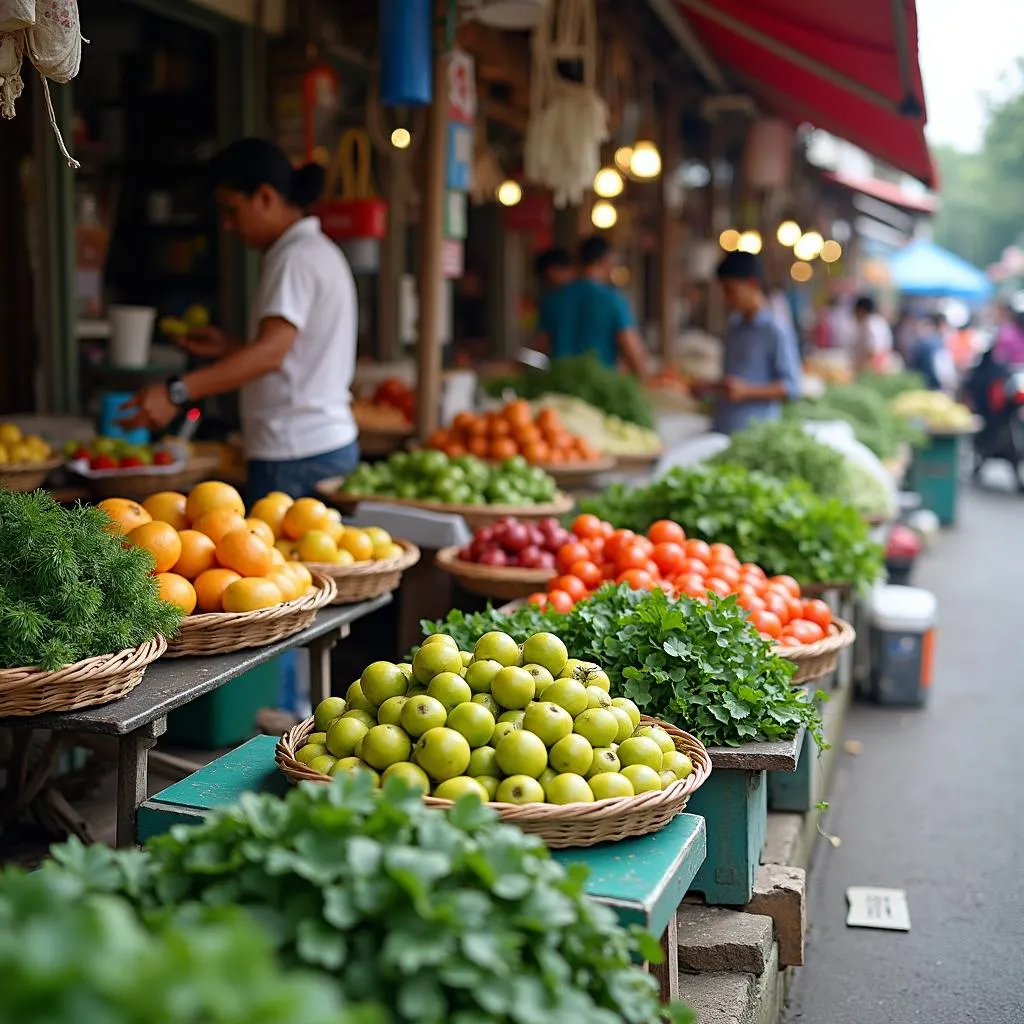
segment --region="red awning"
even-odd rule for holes
[[[917,194],[909,192],[890,182],[875,178],[859,178],[837,172],[824,172],[823,177],[827,180],[851,190],[893,206],[906,210],[926,214],[935,214],[938,209],[938,201],[933,194]]]
[[[923,130],[926,119],[922,81],[917,56],[917,21],[914,0],[856,0],[846,3],[799,0],[675,0],[679,8],[713,56],[730,71],[730,77],[778,115],[797,124],[806,122],[848,141],[931,186],[935,184],[935,174]]]

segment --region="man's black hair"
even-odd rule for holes
[[[322,166],[312,163],[295,169],[281,148],[269,141],[261,138],[249,137],[235,141],[215,155],[206,171],[211,187],[224,186],[251,196],[263,185],[270,185],[289,203],[301,209],[307,208],[319,199],[324,189],[326,173]]]
[[[854,309],[857,311],[862,311],[868,314],[873,314],[876,309],[875,299],[869,295],[861,295],[856,300]]]
[[[761,261],[755,254],[737,251],[733,251],[727,254],[718,266],[716,275],[719,280],[731,279],[736,280],[746,280],[755,279],[760,282],[763,278]]]
[[[534,269],[537,276],[544,277],[550,269],[561,268],[571,269],[573,264],[570,254],[564,249],[555,247],[548,249],[537,256],[534,262]]]
[[[606,258],[611,251],[611,247],[607,239],[599,235],[592,235],[582,241],[579,247],[579,261],[582,267],[586,268],[594,265]]]

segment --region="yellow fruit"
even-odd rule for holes
[[[16,424],[9,423],[0,424],[0,442],[6,446],[10,446],[20,443],[22,439],[22,433],[20,429]]]
[[[167,523],[180,531],[185,530],[189,525],[186,509],[187,497],[181,493],[167,491],[154,494],[145,500],[142,505],[154,520]]]
[[[322,530],[312,530],[303,535],[298,544],[298,555],[302,561],[315,563],[334,562],[338,554],[338,548],[334,541],[328,533]]]
[[[298,581],[290,574],[283,570],[270,573],[266,578],[275,584],[280,591],[285,602],[296,600],[302,593]]]
[[[298,560],[298,552],[296,542],[289,539],[279,539],[276,543],[275,548],[282,554],[286,561],[294,561]]]
[[[323,530],[329,523],[328,510],[325,504],[316,499],[306,498],[300,498],[290,505],[284,515],[283,524],[284,534],[291,539],[298,540],[312,530]]]
[[[168,524],[156,521],[142,524],[127,534],[125,539],[127,544],[146,549],[153,557],[155,564],[153,572],[158,574],[167,572],[173,568],[182,554],[182,543],[176,530]]]
[[[335,559],[335,563],[341,565],[349,565],[354,564],[355,560],[351,552],[340,548]]]
[[[276,546],[270,549],[271,559],[273,567],[282,568],[287,564],[287,560],[280,550]]]
[[[342,516],[340,511],[335,508],[329,508],[327,513],[329,521],[333,524],[342,524]]]
[[[4,465],[8,464],[9,460],[9,454],[7,449],[5,445],[0,444],[0,465]]]
[[[111,521],[106,531],[113,534],[126,534],[141,525],[151,522],[152,517],[143,506],[131,500],[120,498],[108,498],[100,502],[98,507],[103,510]]]
[[[228,533],[236,530],[245,528],[245,521],[234,509],[222,508],[208,513],[193,522],[193,528],[205,534],[217,544]]]
[[[161,599],[182,609],[186,615],[191,614],[196,607],[197,599],[196,591],[191,583],[182,576],[169,572],[156,574],[156,579]]]
[[[270,525],[261,519],[256,517],[250,517],[245,520],[245,526],[262,539],[268,547],[273,547],[276,542],[276,537]]]
[[[397,558],[404,554],[404,549],[399,545],[393,542],[374,546],[374,560],[387,560]]]
[[[375,547],[382,545],[392,543],[392,538],[390,534],[382,528],[371,526],[363,529],[364,533],[369,536]]]
[[[283,522],[286,511],[294,501],[291,497],[281,492],[273,492],[257,501],[251,508],[250,517],[264,521],[271,529],[275,537],[280,539],[283,535]]]
[[[223,567],[236,571],[244,577],[264,577],[271,569],[273,564],[269,546],[253,531],[245,527],[228,532],[216,545],[216,555],[218,563]]]
[[[374,543],[365,531],[348,526],[343,533],[340,544],[340,549],[349,551],[356,561],[367,561],[373,558]]]
[[[242,519],[245,515],[245,505],[237,490],[232,486],[222,482],[211,481],[197,484],[187,497],[186,511],[189,521],[193,524],[206,515],[217,510],[224,509],[232,510]]]
[[[228,612],[246,612],[276,606],[283,602],[282,592],[275,583],[264,577],[254,577],[236,580],[224,590],[222,597],[223,611]]]
[[[218,566],[215,555],[216,545],[212,539],[202,532],[195,530],[183,530],[178,534],[181,545],[181,556],[172,568],[173,572],[189,580],[193,580],[203,573]]]
[[[301,562],[294,561],[288,563],[284,571],[293,577],[297,581],[302,592],[312,585],[312,575],[306,566]]]
[[[325,532],[327,532],[335,543],[339,545],[345,530],[344,524],[331,522],[325,527]]]
[[[33,462],[34,458],[31,447],[23,442],[9,445],[9,454],[11,461],[17,464],[23,464]]]
[[[223,611],[223,595],[228,586],[242,579],[239,574],[227,569],[215,568],[203,572],[194,582],[194,586],[197,596],[197,605],[201,612],[212,613]]]

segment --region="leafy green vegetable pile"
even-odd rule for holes
[[[533,400],[551,393],[575,396],[604,412],[649,429],[655,426],[650,401],[640,383],[630,375],[619,373],[602,365],[592,353],[553,360],[545,371],[530,370],[518,376],[492,380],[485,385],[490,394],[500,396],[508,389],[522,397]]]
[[[0,972],[3,1004],[0,1019],[24,1024],[79,1022],[83,1024],[387,1024],[379,1012],[343,1010],[334,984],[310,974],[284,973],[274,963],[268,943],[245,914],[235,913],[202,914],[177,926],[145,926],[127,901],[112,895],[86,895],[80,882],[64,871],[47,870],[29,875],[11,867],[0,874]]]
[[[575,657],[600,663],[610,677],[613,695],[629,697],[645,713],[689,731],[707,745],[738,745],[749,741],[787,738],[804,726],[822,743],[820,713],[791,682],[793,664],[775,655],[750,624],[734,597],[710,600],[708,604],[686,598],[672,599],[659,590],[647,592],[609,584],[565,615],[524,605],[509,616],[493,609],[469,615],[453,610],[444,621],[422,623],[425,636],[438,631],[451,634],[463,649],[470,649],[484,633],[496,629],[505,631],[521,642],[537,631],[551,631],[560,637]]]
[[[247,793],[236,806],[213,812],[201,826],[178,826],[142,851],[113,851],[71,843],[53,851],[58,865],[43,869],[71,872],[85,888],[125,894],[146,912],[171,907],[172,920],[191,920],[199,907],[218,909],[240,904],[265,926],[284,965],[313,968],[332,976],[347,1002],[384,1005],[390,1024],[644,1024],[693,1019],[683,1007],[661,1008],[657,984],[632,958],[661,960],[660,947],[652,935],[621,929],[612,912],[583,895],[586,870],[562,869],[540,840],[499,822],[495,814],[469,797],[445,814],[425,808],[419,794],[393,779],[378,793],[367,775],[359,774],[294,789],[284,799]]]
[[[138,547],[124,547],[119,539],[104,531],[110,521],[101,509],[86,506],[64,509],[47,493],[19,494],[0,490],[0,668],[35,667],[51,670],[94,656],[115,653],[140,645],[157,634],[172,637],[181,619],[181,610],[159,599],[156,581],[149,575],[154,565],[151,554]]]
[[[871,540],[868,529],[857,510],[839,499],[817,496],[806,483],[798,480],[784,481],[728,463],[673,469],[647,487],[637,488],[614,483],[600,496],[579,501],[580,511],[593,513],[617,526],[644,532],[658,519],[671,519],[682,525],[690,536],[731,545],[741,561],[758,563],[768,574],[789,574],[802,583],[848,581],[861,585],[872,585],[882,572],[882,549]]]

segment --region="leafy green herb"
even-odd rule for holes
[[[649,935],[624,931],[611,911],[584,896],[585,870],[562,869],[539,840],[498,822],[495,813],[468,797],[446,814],[425,808],[419,795],[393,780],[379,793],[365,774],[293,789],[284,799],[247,793],[235,807],[214,811],[203,825],[178,827],[151,842],[146,852],[119,853],[71,844],[56,848],[48,870],[71,874],[88,890],[121,891],[152,912],[169,905],[172,922],[194,913],[196,905],[217,909],[237,904],[251,911],[268,931],[283,963],[308,967],[333,977],[348,1002],[384,1004],[395,1024],[645,1024],[693,1019],[683,1007],[661,1008],[656,981],[633,962],[658,957],[658,943]]]
[[[729,463],[673,469],[647,487],[635,488],[613,483],[602,495],[580,501],[580,510],[593,513],[617,526],[645,532],[658,519],[671,519],[681,524],[690,536],[731,545],[742,562],[755,562],[771,574],[789,574],[803,583],[845,581],[868,587],[878,579],[882,568],[882,549],[870,539],[869,531],[857,510],[838,499],[816,495],[805,482],[797,480],[782,481]]]
[[[152,556],[141,548],[123,546],[119,539],[104,532],[109,521],[103,510],[82,505],[67,511],[47,493],[17,494],[0,490],[0,668],[31,667],[53,670],[92,656],[114,653],[140,645],[159,633],[171,637],[181,620],[181,610],[159,599],[156,581],[150,576],[153,566]]]

